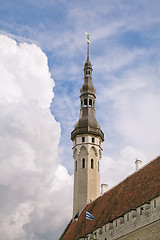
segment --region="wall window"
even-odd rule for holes
[[[77,171],[77,160],[75,163],[75,171]]]
[[[96,138],[92,137],[92,143],[95,143],[95,139]]]
[[[89,99],[89,106],[92,107],[92,99]]]
[[[154,208],[156,208],[156,200],[154,200]]]
[[[85,142],[85,137],[82,137],[82,142]]]
[[[99,170],[99,160],[98,162],[98,172]]]
[[[94,161],[95,160],[91,159],[91,169],[95,168],[94,167]]]
[[[86,108],[87,104],[87,99],[84,99],[84,105]]]
[[[85,158],[83,158],[82,161],[82,168],[85,168]]]
[[[129,221],[129,214],[127,214],[127,221]]]
[[[90,71],[88,70],[86,70],[86,76],[90,76]]]
[[[81,100],[81,109],[83,106],[83,100]]]

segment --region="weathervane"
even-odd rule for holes
[[[88,33],[86,31],[85,33],[87,36],[87,44],[91,43],[90,42],[90,37]]]

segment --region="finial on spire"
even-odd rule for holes
[[[90,43],[89,39],[90,40],[89,36],[90,37],[88,33],[86,31],[85,33],[87,36],[87,43],[88,45]]]
[[[90,37],[88,33],[86,31],[85,33],[87,36],[87,45],[88,43],[87,50],[87,61],[89,61],[89,49]]]

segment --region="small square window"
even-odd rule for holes
[[[85,137],[82,137],[82,142],[85,142]]]

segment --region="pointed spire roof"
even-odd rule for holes
[[[88,37],[87,36],[88,41],[87,42],[87,59],[84,65],[84,69],[87,68],[91,68],[92,70],[92,65],[89,58],[89,42],[90,44],[89,39],[89,35],[87,35]]]
[[[90,43],[89,39],[89,35],[87,33],[87,59],[84,65],[84,82],[80,90],[81,94],[84,94],[89,93],[94,95],[95,98],[95,90],[94,86],[92,82],[92,71],[93,71],[91,62],[89,56],[89,43]]]
[[[71,139],[73,140],[77,135],[86,134],[90,134],[95,135],[101,137],[102,141],[104,141],[104,135],[99,124],[96,119],[95,114],[95,98],[96,98],[95,94],[95,90],[94,86],[92,82],[92,65],[89,58],[89,35],[87,35],[87,59],[84,65],[84,82],[80,90],[81,94],[80,97],[81,103],[80,116],[78,122],[75,124],[74,129],[71,134]]]

